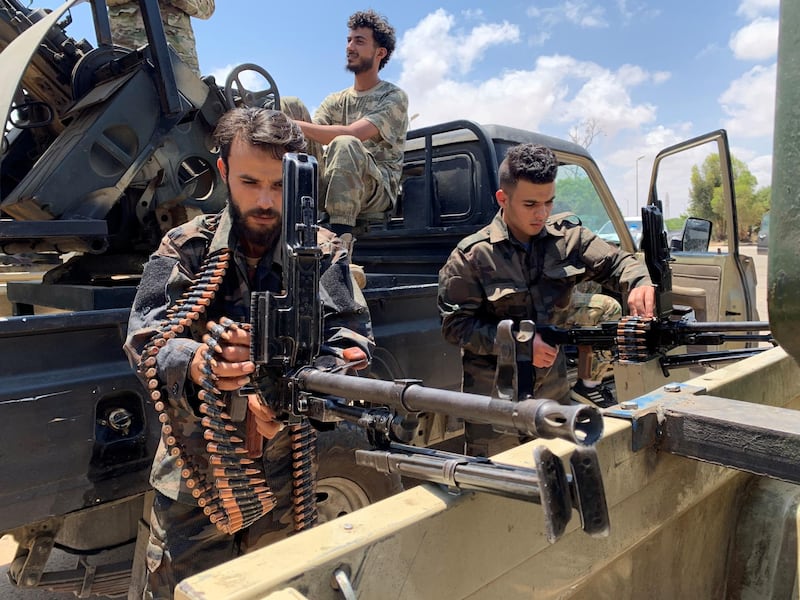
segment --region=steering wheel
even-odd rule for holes
[[[280,109],[280,98],[277,85],[269,73],[261,66],[251,63],[246,63],[235,67],[227,77],[224,90],[225,98],[229,108],[233,108],[239,105],[250,107],[269,108]],[[265,89],[254,91],[248,90],[242,82],[241,73],[253,71],[265,79],[268,85]]]

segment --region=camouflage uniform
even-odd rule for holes
[[[247,266],[226,208],[219,216],[202,215],[168,232],[146,266],[131,312],[125,350],[132,364],[138,364],[141,350],[165,318],[166,311],[190,286],[206,255],[223,248],[233,248],[233,259],[213,302],[191,331],[169,341],[158,353],[159,380],[164,382],[164,395],[172,409],[172,429],[182,434],[188,453],[195,457],[206,456],[194,384],[187,379],[189,364],[205,332],[205,322],[225,316],[240,322],[249,322],[251,291],[279,292],[282,288],[281,250],[264,255],[258,264],[252,284],[248,283]],[[287,429],[265,444],[264,463],[267,481],[278,501],[276,507],[247,530],[247,538],[222,534],[207,520],[180,475],[180,469],[167,451],[164,431],[155,457],[150,480],[157,492],[151,522],[151,534],[147,554],[150,591],[146,598],[171,597],[174,586],[183,578],[231,558],[249,546],[286,537],[292,527],[290,437]],[[373,348],[369,314],[359,289],[355,298],[347,267],[347,256],[337,238],[329,230],[319,229],[320,245],[323,251],[321,296],[324,305],[326,345],[333,349],[359,346],[370,356]]]
[[[335,138],[325,148],[322,162],[323,170],[320,181],[320,197],[324,199],[323,205],[331,223],[354,226],[359,214],[385,212],[393,207],[399,192],[399,183],[402,170],[405,137],[408,129],[408,97],[404,91],[392,83],[381,81],[369,91],[360,92],[351,87],[328,95],[314,114],[313,122],[322,125],[348,125],[365,118],[379,130],[379,135],[363,142],[353,136],[342,135]]]
[[[194,33],[191,24],[190,17],[209,19],[215,10],[215,0],[164,0],[159,2],[159,8],[168,43],[175,49],[179,57],[193,70],[198,74],[200,73]],[[115,44],[127,48],[136,49],[148,43],[138,2],[129,0],[106,0],[108,8],[113,40]]]
[[[491,395],[496,367],[494,344],[498,322],[511,318],[517,323],[527,318],[541,324],[565,323],[573,310],[572,297],[575,285],[590,279],[619,292],[650,283],[645,267],[632,256],[604,242],[589,230],[558,215],[550,218],[541,233],[532,240],[530,249],[510,236],[500,210],[489,225],[461,241],[439,273],[439,308],[442,319],[442,333],[448,341],[462,347],[463,391]],[[560,352],[552,368],[533,368],[534,381],[528,383],[535,397],[553,399],[568,404],[569,388],[565,355]],[[467,423],[467,453],[489,455],[516,445],[518,441],[512,437],[492,433],[491,427]]]

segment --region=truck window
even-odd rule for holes
[[[584,226],[596,232],[600,230],[610,219],[593,183],[585,170],[581,166],[569,164],[562,164],[559,168],[556,183],[556,197],[552,214],[557,214],[563,212],[572,212],[578,217]]]
[[[392,221],[395,225],[405,220],[406,228],[416,219],[416,215],[423,214],[430,206],[436,225],[455,224],[469,219],[477,207],[474,159],[469,153],[459,153],[433,159],[433,191],[426,190],[424,161],[407,163],[404,167],[401,183],[401,191]]]

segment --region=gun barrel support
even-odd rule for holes
[[[384,381],[329,373],[313,369],[301,369],[296,375],[299,389],[382,405],[402,408],[410,412],[433,412],[456,415],[470,421],[492,424],[497,427],[516,431],[522,435],[550,438],[560,438],[582,446],[593,445],[602,436],[603,422],[599,409],[586,405],[562,405],[552,400],[529,399],[518,402],[512,402],[479,395],[425,387],[415,380]]]

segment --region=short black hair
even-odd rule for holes
[[[374,38],[378,46],[387,49],[387,54],[379,64],[379,70],[383,68],[388,62],[395,48],[396,43],[395,32],[394,28],[390,25],[385,17],[380,15],[370,8],[369,10],[363,11],[359,11],[350,16],[347,24],[349,29],[352,30],[359,28],[368,28],[372,30]]]
[[[558,167],[558,161],[552,150],[544,146],[530,143],[515,146],[509,149],[499,168],[499,185],[507,193],[513,191],[520,179],[537,184],[551,183],[556,179]]]

